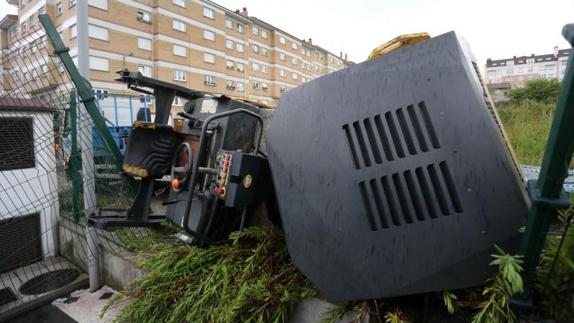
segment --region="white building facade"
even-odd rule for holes
[[[538,79],[555,79],[562,80],[565,72],[568,59],[571,49],[561,49],[555,48],[554,53],[550,54],[524,56],[493,60],[488,57],[485,72],[487,85],[505,85],[509,88],[520,87],[524,86],[527,81]]]

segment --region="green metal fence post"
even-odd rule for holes
[[[573,59],[574,55],[571,51],[565,75],[563,79],[555,113],[544,156],[541,170],[537,184],[529,189],[533,205],[529,211],[526,229],[520,254],[524,255],[524,280],[526,284],[529,277],[534,271],[539,262],[540,254],[543,248],[552,217],[556,209],[563,208],[568,205],[568,200],[563,191],[563,182],[568,174],[568,170],[574,148],[574,64]],[[564,37],[574,46],[574,23],[564,26],[563,33]]]
[[[52,22],[47,14],[40,14],[39,19],[54,49],[54,53],[58,55],[71,80],[74,85],[81,100],[94,123],[102,138],[104,143],[111,153],[113,157],[115,166],[120,173],[123,173],[122,163],[123,158],[119,149],[108,129],[103,118],[97,108],[95,102],[95,98],[91,86],[87,80],[82,77],[69,54],[69,48],[65,46]],[[135,180],[127,176],[123,176],[132,188],[135,188]]]
[[[79,173],[79,163],[78,163],[80,156],[78,149],[77,134],[77,124],[78,120],[77,115],[77,95],[75,91],[72,91],[70,99],[70,115],[71,129],[70,133],[71,137],[70,166],[70,174],[72,181],[72,197],[74,220],[77,224],[79,222],[80,214],[80,200],[81,196],[80,193],[81,177]]]

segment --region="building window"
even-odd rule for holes
[[[151,51],[152,44],[152,40],[150,39],[138,37],[138,48],[145,50]]]
[[[261,30],[261,37],[265,38],[266,40],[268,36],[268,35],[267,31],[263,30]]]
[[[90,24],[88,26],[88,34],[90,38],[98,39],[101,40],[108,41],[109,37],[108,33],[108,29]]]
[[[186,47],[174,44],[173,47],[173,54],[177,56],[183,56],[183,57],[187,56],[187,51]]]
[[[70,39],[73,39],[77,37],[77,24],[73,24],[75,25],[70,26]]]
[[[26,22],[22,22],[24,23],[21,23],[21,32],[23,35],[26,31]]]
[[[31,30],[32,30],[35,25],[34,15],[31,15],[29,18],[29,26]]]
[[[262,90],[264,91],[268,91],[269,87],[270,86],[266,83],[262,83],[261,86]]]
[[[227,19],[226,20],[225,24],[226,28],[231,29],[233,29],[233,22],[231,20]]]
[[[253,71],[259,71],[259,64],[255,63],[252,63],[252,67]]]
[[[102,71],[109,71],[109,60],[105,58],[100,57],[90,56],[89,59],[89,68],[93,70]]]
[[[207,86],[212,86],[212,87],[216,86],[215,79],[216,79],[215,76],[206,74],[205,76],[204,74],[204,84]]]
[[[173,19],[173,23],[172,25],[174,30],[180,31],[182,32],[186,32],[186,23],[182,21],[175,19]]]
[[[230,49],[234,49],[234,42],[232,40],[228,39],[226,39],[226,48]]]
[[[63,11],[62,2],[60,1],[61,2],[57,2],[56,7],[56,16],[58,16],[62,15]]]
[[[285,77],[286,75],[286,71],[282,69],[280,71],[280,75],[281,77]]]
[[[235,66],[233,61],[227,60],[226,63],[226,69],[230,70],[234,70],[234,66]]]
[[[234,82],[230,80],[226,80],[226,88],[230,90],[234,90],[235,88],[235,84]]]
[[[143,76],[148,77],[152,77],[152,66],[147,65],[143,65],[141,64],[139,65],[138,66],[138,70]]]
[[[286,87],[285,86],[281,86],[280,89],[280,93],[282,93],[286,91]]]
[[[296,57],[292,57],[292,64],[297,65],[298,65],[298,59]]]
[[[268,66],[262,65],[261,67],[261,71],[264,73],[268,73]]]
[[[173,73],[173,80],[178,81],[186,81],[186,71],[180,70],[174,70]]]
[[[279,56],[280,60],[285,61],[286,59],[286,54],[282,53],[280,53]]]
[[[0,171],[4,171],[18,169],[35,168],[35,150],[33,124],[33,118],[11,117],[2,117],[0,120],[0,157]]]
[[[294,73],[292,73],[292,78],[293,80],[297,80],[298,78],[298,74]]]
[[[98,99],[100,99],[107,98],[109,94],[109,90],[108,89],[98,88],[93,88],[93,92]]]
[[[241,43],[237,43],[236,46],[238,52],[243,52],[244,50],[244,45]]]
[[[237,62],[236,64],[237,70],[237,71],[242,72],[244,71],[244,64],[242,63]]]
[[[213,41],[215,40],[215,33],[211,31],[207,30],[204,30],[203,33],[203,38],[208,40]]]
[[[263,48],[262,46],[261,51],[262,55],[264,56],[268,56],[269,52],[267,48]]]
[[[291,49],[297,50],[298,48],[298,47],[297,43],[293,42],[291,47],[293,48]]]
[[[254,53],[258,53],[259,52],[259,48],[258,45],[254,44],[252,44],[252,49]]]
[[[244,83],[242,82],[236,82],[236,87],[237,91],[242,92],[244,91]]]
[[[174,97],[174,100],[173,105],[176,106],[183,106],[184,100],[179,97]]]
[[[255,36],[256,35],[260,32],[259,31],[258,27],[254,26],[252,26],[252,32]]]
[[[78,0],[69,0],[68,5],[69,8],[74,7],[76,5],[77,1]]]
[[[237,31],[241,33],[244,33],[244,25],[239,23],[237,25]]]
[[[215,64],[215,55],[208,53],[204,53],[204,62],[212,64]]]
[[[253,85],[252,83],[253,89],[259,89],[259,82],[257,81],[253,81]]]
[[[282,36],[279,37],[279,42],[284,45],[286,44],[286,39]]]
[[[172,3],[178,6],[182,7],[186,7],[186,1],[184,0],[172,0]]]
[[[203,16],[211,19],[215,19],[215,17],[214,10],[213,10],[210,8],[204,7],[203,10]]]
[[[140,21],[148,23],[151,23],[152,17],[151,13],[143,10],[139,9],[137,15],[137,20]]]

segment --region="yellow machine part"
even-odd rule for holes
[[[421,42],[430,38],[429,34],[425,32],[420,33],[416,33],[408,34],[401,35],[389,41],[384,43],[373,50],[370,54],[368,59],[372,59],[379,56],[396,50],[400,48],[412,45]]]
[[[256,100],[243,97],[231,97],[232,99],[246,103],[248,103],[256,106],[260,108],[271,109],[273,109],[273,107],[265,104]]]

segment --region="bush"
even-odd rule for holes
[[[203,248],[185,245],[177,242],[169,243],[162,242],[147,247],[148,256],[141,261],[140,266],[149,272],[138,281],[135,287],[125,293],[128,298],[123,300],[128,303],[114,320],[118,322],[244,322],[285,322],[292,307],[303,299],[314,296],[318,293],[311,284],[296,268],[289,257],[282,232],[277,228],[252,227],[240,232],[232,233],[230,237],[231,243]],[[121,300],[123,295],[112,300],[109,305]]]
[[[525,100],[529,100],[539,102],[554,102],[558,97],[560,90],[560,83],[557,79],[546,80],[543,79],[539,80],[535,80],[527,81],[525,87],[513,89],[508,92],[508,95],[512,100],[520,102]]]

